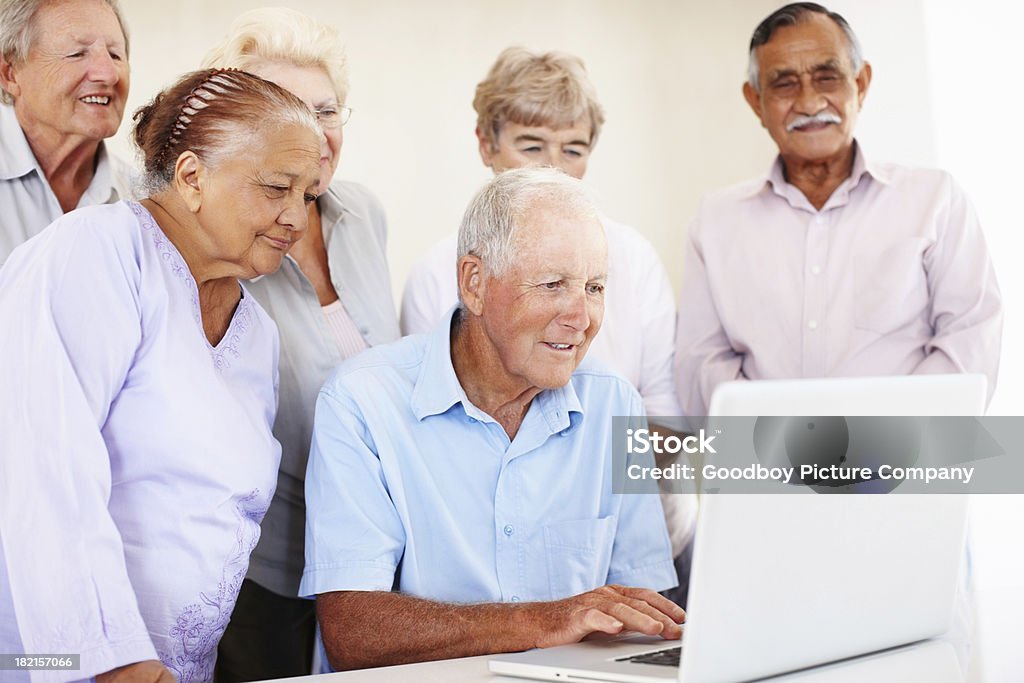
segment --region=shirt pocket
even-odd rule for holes
[[[548,525],[543,528],[551,599],[559,599],[589,591],[604,585],[607,579],[615,533],[617,519],[615,515],[602,518],[567,521]]]
[[[885,335],[910,325],[920,318],[929,305],[928,286],[924,263],[924,254],[929,242],[923,238],[909,238],[898,242],[881,252],[861,252],[854,256],[854,273],[856,289],[854,293],[854,323],[857,328]]]

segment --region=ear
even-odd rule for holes
[[[208,179],[208,169],[192,150],[187,150],[179,155],[175,165],[173,185],[190,211],[194,213],[198,212],[202,204],[202,192]]]
[[[481,258],[470,254],[459,258],[457,265],[457,282],[461,300],[468,311],[475,315],[482,315],[486,287],[485,278],[485,270]]]
[[[489,168],[493,168],[493,160],[496,149],[496,141],[491,138],[490,134],[483,132],[478,125],[475,130],[475,134],[478,140],[478,150],[483,164]]]
[[[742,90],[743,95],[746,101],[754,113],[761,122],[763,128],[765,126],[762,111],[762,104],[760,95],[751,85],[748,81],[743,83]]]
[[[869,62],[865,62],[855,79],[857,89],[858,108],[859,110],[862,106],[871,82],[872,74],[872,68]]]
[[[15,99],[21,95],[21,85],[17,83],[16,70],[14,64],[9,61],[0,54],[0,86]]]

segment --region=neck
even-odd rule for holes
[[[835,190],[852,174],[854,158],[854,148],[852,144],[835,157],[823,160],[808,160],[783,157],[783,167],[786,180],[799,189],[816,209],[821,209]]]
[[[241,289],[238,279],[234,274],[218,269],[213,261],[206,256],[206,252],[196,236],[203,234],[194,216],[172,190],[167,190],[142,201],[167,237],[180,253],[196,283],[203,329],[209,343],[215,347],[226,333],[235,310],[241,298]]]
[[[217,267],[216,263],[206,255],[207,251],[201,243],[202,231],[194,215],[181,201],[177,194],[170,190],[166,190],[141,201],[153,216],[163,232],[183,257],[196,284],[202,300],[205,291],[216,290],[227,285],[229,290],[238,285],[236,275]]]
[[[31,150],[48,183],[58,200],[63,211],[67,212],[75,208],[91,182],[95,172],[100,140],[75,136],[58,135],[40,126],[33,126],[29,120],[21,126]],[[22,117],[18,117],[19,123],[23,121]]]
[[[488,339],[478,319],[470,313],[457,312],[451,328],[451,358],[457,378],[470,401],[501,424],[509,438],[513,440],[534,398],[540,393],[541,389],[509,376]]]

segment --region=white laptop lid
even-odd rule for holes
[[[688,622],[680,679],[692,683],[742,680],[779,673],[939,635],[949,629],[966,531],[967,496],[921,495],[828,495],[797,486],[792,495],[713,495],[703,496],[688,601]],[[722,385],[712,397],[710,413],[714,416],[748,416],[981,415],[987,386],[981,375],[935,375],[931,376],[735,382]]]

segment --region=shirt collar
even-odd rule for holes
[[[458,380],[451,360],[450,333],[453,316],[457,315],[458,305],[455,305],[428,334],[426,349],[418,376],[411,396],[411,407],[418,420],[422,420],[429,416],[445,413],[453,406],[461,402],[465,409],[470,404]]]
[[[36,170],[42,176],[42,172],[17,119],[13,106],[0,104],[0,179],[9,180],[22,177]]]
[[[834,191],[834,196],[846,195],[858,186],[866,173],[870,178],[887,185],[892,181],[886,169],[871,161],[865,153],[862,145],[855,139],[853,143],[854,147],[854,161],[851,175]],[[792,203],[796,198],[794,194],[802,198],[802,193],[786,181],[784,174],[782,156],[777,155],[767,173],[758,181],[751,184],[749,192],[743,196],[748,199],[766,192],[772,192]]]
[[[331,186],[326,191],[321,193],[318,197],[317,202],[321,217],[321,222],[323,227],[328,228],[341,220],[347,209],[339,196]],[[329,236],[330,230],[325,228],[325,239]]]
[[[459,307],[457,303],[428,334],[427,345],[420,371],[411,395],[411,407],[417,419],[422,420],[430,416],[443,414],[459,403],[467,415],[480,421],[493,422],[493,418],[485,414],[470,402],[457,378],[451,359],[450,332],[453,319],[458,313]],[[565,386],[554,389],[541,391],[533,400],[528,412],[539,411],[550,432],[565,431],[574,427],[582,421],[583,409],[571,380]]]

